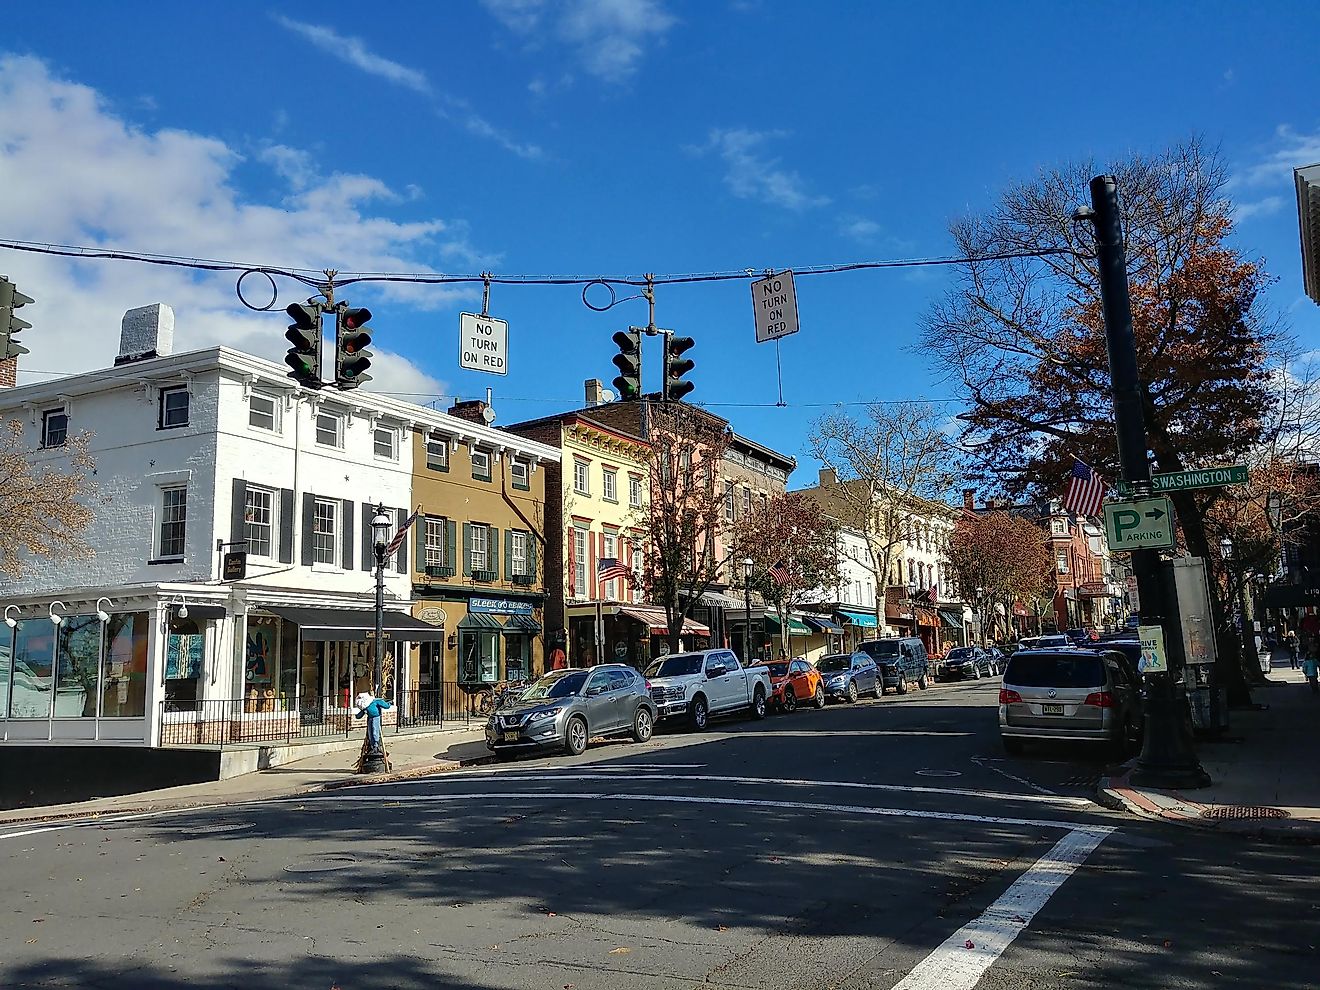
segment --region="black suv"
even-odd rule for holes
[[[879,670],[884,689],[893,688],[897,694],[906,694],[910,686],[915,685],[923,690],[928,687],[929,668],[928,657],[923,641],[915,636],[864,641],[858,645],[857,650],[873,658]]]

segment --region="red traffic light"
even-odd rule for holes
[[[352,330],[356,330],[365,327],[370,320],[372,315],[368,309],[364,308],[345,309],[342,318],[342,326],[347,329]]]

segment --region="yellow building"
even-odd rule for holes
[[[444,627],[447,633],[441,642],[420,644],[410,688],[429,704],[428,693],[452,686],[444,695],[446,707],[453,707],[452,693],[459,697],[500,681],[532,678],[544,670],[545,575],[545,542],[548,529],[546,486],[550,471],[558,468],[559,450],[488,426],[481,419],[484,402],[456,404],[448,414],[420,417],[413,427],[413,501],[420,513],[413,533],[412,580],[415,617]]]

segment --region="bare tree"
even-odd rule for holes
[[[862,563],[874,577],[878,620],[883,622],[886,587],[890,584],[891,570],[901,550],[915,539],[914,522],[934,511],[933,502],[946,512],[945,498],[953,485],[955,451],[943,428],[946,422],[938,406],[920,402],[867,405],[860,417],[841,410],[824,415],[814,423],[808,441],[813,455],[835,474],[836,481],[812,491],[826,513],[862,533],[869,553]]]
[[[0,572],[16,580],[29,572],[32,557],[88,559],[95,553],[81,536],[95,515],[87,502],[99,494],[98,486],[91,479],[95,464],[89,452],[91,435],[85,432],[69,438],[59,451],[35,448],[26,441],[22,421],[15,419],[6,422],[0,432]]]

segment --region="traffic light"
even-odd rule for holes
[[[32,326],[14,315],[14,310],[35,300],[18,291],[15,285],[5,276],[0,276],[0,360],[15,358],[22,354],[29,353],[29,349],[12,339],[13,335]]]
[[[621,352],[615,355],[612,360],[621,373],[612,382],[621,401],[637,401],[641,394],[641,333],[636,327],[628,330],[615,332],[612,337]]]
[[[665,367],[664,394],[667,401],[679,401],[696,387],[692,382],[683,380],[683,376],[694,368],[694,362],[690,359],[681,358],[681,355],[693,346],[695,342],[691,337],[666,335],[665,348]]]
[[[371,312],[364,308],[350,308],[339,311],[336,330],[335,383],[341,389],[357,388],[362,382],[371,380],[372,376],[365,373],[370,366],[372,353],[365,349],[371,342],[370,328],[366,325],[371,318]]]
[[[306,388],[320,389],[323,384],[320,377],[322,341],[320,319],[320,305],[313,300],[303,304],[291,304],[285,310],[293,320],[285,335],[292,345],[286,356],[286,363],[293,369],[288,375]]]

